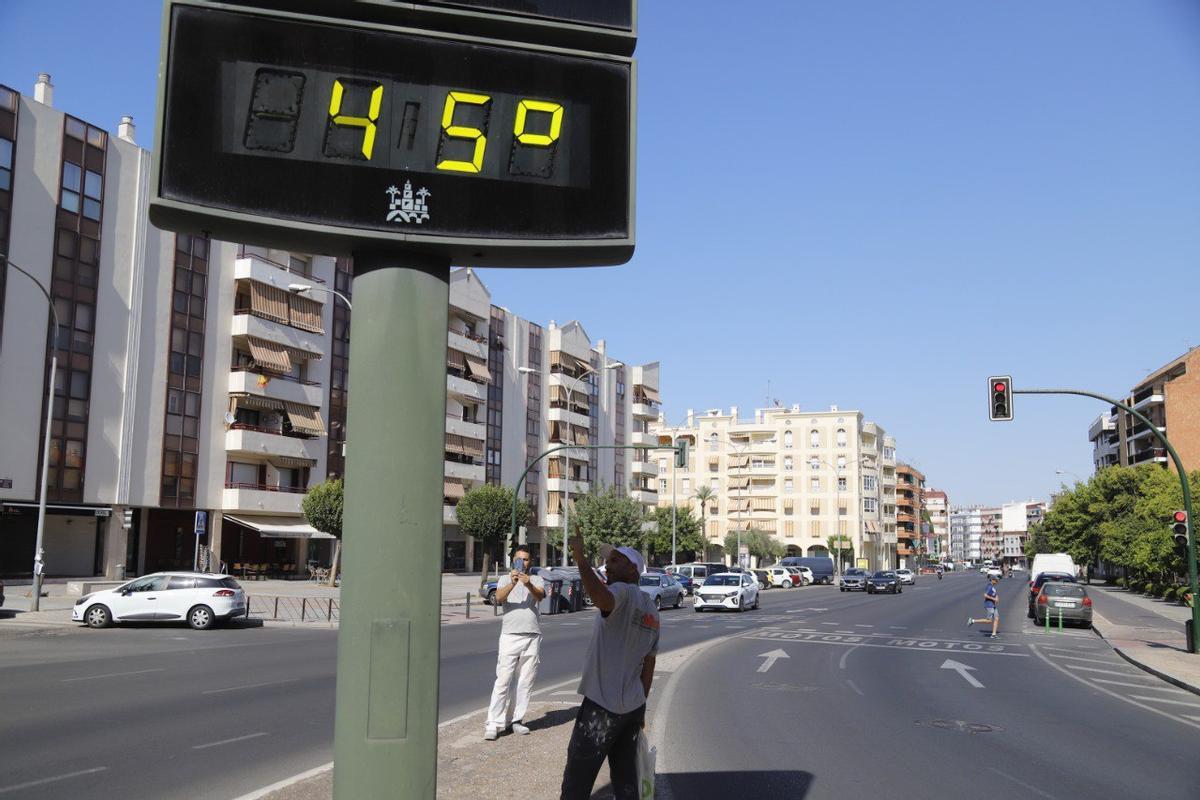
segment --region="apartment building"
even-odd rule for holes
[[[8,269],[0,274],[0,575],[31,574],[51,340],[58,363],[53,391],[44,548],[48,576],[131,575],[201,562],[303,575],[309,562],[329,563],[333,538],[306,525],[301,508],[303,494],[326,477],[344,474],[349,340],[352,267],[348,260],[258,248],[163,232],[147,223],[150,154],[136,145],[133,121],[124,117],[116,135],[53,108],[51,80],[41,75],[32,98],[0,85],[0,249],[50,291],[59,327],[50,322],[50,306],[34,281]],[[593,344],[580,324],[538,326],[492,304],[490,293],[472,269],[452,271],[448,315],[443,568],[477,567],[483,555],[459,532],[453,507],[468,489],[483,482],[514,484],[527,463],[553,443],[644,442],[647,422],[659,417],[659,366],[628,366],[607,356],[603,339]],[[582,449],[534,468],[524,488],[537,514],[525,534],[545,560],[558,554],[565,503],[596,483],[615,484],[652,508],[658,497],[645,451],[605,453]],[[203,513],[204,533],[196,537],[197,511]],[[125,510],[133,511],[129,530],[121,522]]]
[[[1001,548],[1000,527],[1001,509],[976,505],[952,509],[950,515],[952,556],[956,559],[974,562],[998,556]]]
[[[1126,403],[1148,417],[1159,431],[1167,434],[1185,464],[1191,464],[1200,458],[1200,349],[1194,348],[1149,374],[1131,390]],[[1114,408],[1089,426],[1089,439],[1093,445],[1093,459],[1097,469],[1116,463],[1127,466],[1149,463],[1157,463],[1174,467],[1166,451],[1147,425],[1130,414]]]
[[[459,529],[455,508],[468,489],[485,482],[515,487],[528,465],[553,446],[575,445],[535,463],[525,475],[521,490],[533,513],[521,532],[539,564],[562,563],[564,524],[568,524],[575,498],[598,487],[613,486],[637,499],[647,510],[657,505],[656,470],[646,450],[590,450],[588,444],[657,444],[644,432],[648,421],[659,417],[659,364],[630,366],[608,354],[605,340],[593,341],[579,321],[541,326],[492,303],[490,292],[472,269],[451,272],[447,379],[448,383],[443,548],[443,570],[480,570],[485,551]],[[503,556],[498,547],[491,556]]]
[[[786,546],[788,555],[828,555],[828,538],[840,534],[850,542],[856,559],[863,559],[872,568],[895,564],[897,538],[895,441],[878,424],[864,420],[860,411],[844,411],[835,406],[826,411],[804,411],[798,406],[756,409],[752,419],[741,419],[735,406],[727,414],[718,409],[697,413],[689,409],[683,425],[673,426],[661,418],[648,428],[664,444],[686,440],[691,450],[687,467],[672,471],[668,455],[659,456],[659,504],[668,506],[673,492],[678,504],[695,507],[697,491],[705,486],[712,494],[702,510],[707,557],[735,562],[737,554],[723,552],[727,533],[755,529],[768,532]]]
[[[952,553],[948,496],[945,491],[936,489],[926,489],[924,496],[924,505],[929,517],[929,528],[927,550],[934,558],[940,561],[946,558],[953,558]]]
[[[897,562],[895,566],[899,568],[914,568],[919,566],[917,559],[921,551],[926,549],[923,537],[923,519],[925,484],[925,475],[910,464],[897,464],[896,471],[897,480],[896,489],[897,552]]]

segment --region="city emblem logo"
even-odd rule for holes
[[[389,209],[386,220],[390,222],[396,221],[419,224],[431,218],[426,200],[432,194],[429,190],[423,187],[414,192],[410,181],[406,180],[402,191],[393,185],[385,191],[390,197]]]

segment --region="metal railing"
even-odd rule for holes
[[[225,489],[242,489],[266,491],[303,494],[309,491],[304,487],[291,487],[253,483],[235,482],[227,482],[225,484]]]

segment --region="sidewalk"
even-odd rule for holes
[[[1131,663],[1181,688],[1200,694],[1200,655],[1187,654],[1184,622],[1191,618],[1191,610],[1184,606],[1146,597],[1119,587],[1093,584],[1088,589],[1093,601],[1093,627],[1121,656]]]

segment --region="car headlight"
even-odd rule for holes
[[[739,592],[737,591],[730,591],[732,592],[727,592],[725,593],[725,597],[729,598],[738,596]]]

